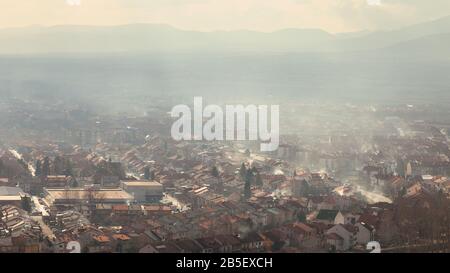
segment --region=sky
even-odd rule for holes
[[[268,32],[288,28],[318,28],[332,33],[341,32],[351,32],[365,30],[381,30],[394,29],[413,24],[436,19],[450,15],[450,0],[288,0],[0,0],[0,28],[18,27],[33,25],[115,25],[135,23],[148,23],[167,24],[181,29],[202,31],[225,30],[251,30]]]

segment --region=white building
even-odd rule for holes
[[[136,202],[141,203],[158,203],[163,196],[163,185],[157,182],[151,181],[121,181],[121,188],[125,191],[133,196]]]
[[[339,235],[335,237],[342,239],[340,240],[334,240],[337,242],[339,241],[339,244],[336,244],[332,243],[336,250],[341,251],[345,251],[350,249],[354,246],[356,242],[356,238],[357,230],[353,226],[347,225],[338,224],[326,231],[327,236],[328,235],[335,235],[333,234]],[[330,239],[326,241],[330,244]]]
[[[365,223],[361,222],[359,223],[357,223],[356,226],[358,229],[358,231],[356,235],[356,239],[358,244],[365,245],[369,242],[374,240],[375,232],[375,231],[374,227]]]

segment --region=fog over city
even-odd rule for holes
[[[448,1],[359,0],[319,1],[301,0],[180,1],[94,0],[68,1],[46,0],[0,1],[0,171],[0,252],[72,252],[90,252],[193,253],[232,252],[367,252],[367,243],[377,241],[385,252],[449,252],[450,248],[450,76],[450,5]],[[270,136],[276,137],[276,150],[259,149],[265,141],[260,132],[250,138],[251,114],[244,118],[243,138],[226,136],[214,140],[174,137],[171,127],[177,121],[171,110],[178,105],[193,107],[194,98],[201,98],[204,106],[217,105],[216,109],[225,109],[226,105],[279,106],[279,129]],[[199,124],[207,123],[209,119],[200,113]],[[27,237],[26,243],[17,243],[17,237]]]

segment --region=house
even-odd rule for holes
[[[350,224],[351,225],[355,225],[357,222],[360,216],[360,215],[353,213],[344,213],[344,223],[342,224],[346,225]]]
[[[311,212],[319,209],[320,204],[323,202],[324,198],[325,197],[319,196],[315,196],[309,199],[308,198],[307,204],[307,208],[309,212]]]
[[[126,234],[113,234],[112,237],[115,241],[116,245],[115,246],[115,250],[120,253],[125,252],[129,252],[127,251],[132,250],[132,243],[130,236],[129,236]]]
[[[196,239],[196,242],[200,245],[202,249],[201,253],[216,253],[221,248],[222,244],[214,237],[208,237],[206,238],[202,238]]]
[[[318,213],[314,221],[317,222],[325,224],[345,224],[345,218],[343,214],[340,211],[336,210],[321,209]]]
[[[288,235],[287,234],[283,229],[273,229],[262,234],[265,239],[265,246],[266,250],[278,251],[282,249],[284,247],[289,245],[290,244]]]
[[[163,196],[163,185],[157,182],[153,181],[121,181],[121,185],[122,189],[133,196],[136,202],[143,203],[158,203]]]
[[[194,240],[190,239],[182,239],[174,241],[175,245],[180,249],[182,253],[202,253],[202,246]]]
[[[41,253],[41,246],[36,238],[29,238],[27,234],[22,234],[15,237],[7,236],[9,237],[0,237],[0,253]]]
[[[63,188],[71,186],[74,182],[74,178],[70,176],[60,175],[48,175],[44,180],[44,187],[49,188]]]
[[[286,232],[291,244],[291,245],[306,248],[317,248],[320,242],[316,229],[304,223],[298,222],[285,226],[281,228]]]
[[[10,205],[18,207],[22,207],[22,200],[25,196],[25,195],[21,188],[15,187],[0,186],[0,206],[6,205]]]
[[[344,239],[336,233],[330,233],[326,235],[326,244],[331,247],[329,248],[335,251],[341,251],[345,250],[344,245]]]
[[[336,234],[339,237],[333,236],[335,235],[331,236],[337,238],[332,239],[339,243],[336,245],[331,245],[336,247],[335,250],[339,251],[343,251],[351,249],[355,244],[356,243],[356,239],[357,229],[356,227],[350,225],[336,224],[331,228],[326,231],[326,235]],[[337,239],[342,237],[342,241]],[[328,241],[328,236],[327,238],[327,243]]]
[[[152,217],[155,216],[162,216],[171,214],[172,210],[169,206],[161,205],[143,205],[142,208],[144,216]]]
[[[11,180],[8,178],[4,177],[0,177],[0,186],[13,187],[17,186],[16,185],[15,181]]]
[[[266,239],[256,232],[250,232],[246,237],[241,239],[242,245],[242,250],[252,252],[256,252],[263,251]]]
[[[44,191],[46,201],[50,206],[55,205],[77,205],[89,202],[97,204],[123,204],[132,203],[134,199],[133,196],[124,191],[120,189],[95,189],[83,188],[47,189],[47,187]]]
[[[365,245],[369,242],[374,240],[375,234],[375,228],[372,226],[363,222],[360,222],[356,224],[356,226],[358,229],[358,231],[356,235],[356,240],[358,244]]]
[[[120,178],[117,176],[111,176],[105,175],[100,178],[100,183],[101,187],[106,188],[118,188],[120,185]]]
[[[139,250],[139,253],[181,253],[181,251],[180,249],[175,243],[171,242],[166,242],[163,244],[154,244],[156,245],[149,244],[143,247]]]
[[[277,208],[271,208],[267,210],[268,214],[268,217],[269,225],[276,226],[278,226],[282,224],[285,220],[284,214],[283,211]]]
[[[146,254],[150,253],[154,254],[152,253],[158,253],[157,249],[150,244],[148,244],[146,245],[139,250],[139,253],[146,253]]]
[[[105,235],[99,234],[101,235],[96,235],[92,236],[92,239],[93,243],[89,244],[87,247],[87,251],[90,253],[111,253],[113,252],[115,248],[113,245],[113,243],[109,237]]]
[[[221,246],[218,250],[218,252],[223,253],[229,253],[236,252],[240,251],[242,246],[239,238],[235,236],[231,235],[218,235],[217,234],[216,239],[221,245]]]

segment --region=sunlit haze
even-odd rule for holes
[[[432,4],[424,0],[270,0],[150,0],[79,0],[79,6],[75,0],[0,0],[0,28],[34,25],[63,25],[67,24],[84,25],[112,25],[136,23],[152,23],[167,24],[181,29],[206,31],[215,30],[232,30],[243,29],[263,31],[270,31],[286,28],[317,28],[332,32],[347,32],[365,30],[391,29],[426,21],[449,15],[450,1],[444,0],[434,0]]]

